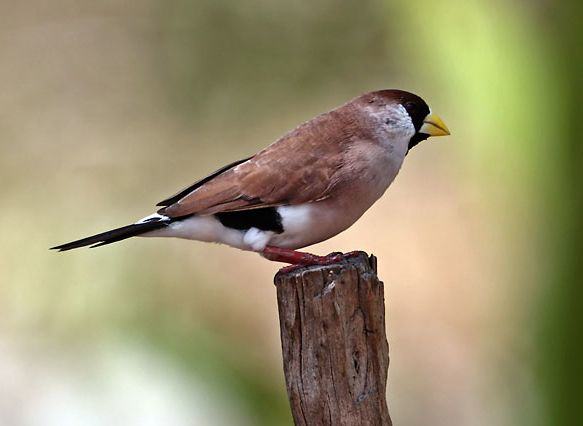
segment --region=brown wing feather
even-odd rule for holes
[[[294,130],[271,145],[247,161],[216,176],[173,204],[162,209],[158,212],[170,217],[176,217],[193,214],[205,215],[223,212],[282,205],[290,205],[304,203],[326,198],[335,184],[339,170],[343,162],[343,153],[350,142],[355,136],[352,131],[356,126],[345,118],[355,114],[343,114],[341,108],[317,117]]]
[[[247,161],[253,157],[249,157],[234,162],[222,167],[211,174],[197,181],[173,195],[157,203],[157,206],[169,206],[177,202],[201,186],[228,170],[237,166],[238,165]]]

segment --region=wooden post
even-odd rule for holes
[[[307,426],[318,425],[350,426],[355,425],[392,425],[386,401],[386,384],[389,360],[385,326],[383,283],[376,276],[376,258],[363,252],[357,254],[332,265],[304,267],[278,273],[275,277],[277,292],[284,370],[289,400],[295,425]]]

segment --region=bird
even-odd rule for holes
[[[50,248],[61,252],[86,246],[99,247],[136,236],[151,237],[172,237],[224,244],[235,248],[258,253],[269,260],[295,265],[324,265],[338,260],[338,253],[322,256],[297,250],[331,238],[349,228],[382,196],[394,180],[410,150],[429,137],[450,135],[450,131],[439,116],[435,115],[422,98],[405,90],[385,89],[363,94],[332,110],[303,123],[254,155],[228,164],[157,204],[158,211],[131,224]]]

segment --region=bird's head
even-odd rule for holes
[[[397,137],[401,136],[408,139],[408,150],[432,136],[445,136],[450,134],[449,130],[441,118],[434,114],[422,98],[412,93],[400,90],[391,89],[373,92],[363,96],[363,103],[373,114],[377,120],[381,120],[381,124],[389,134]]]

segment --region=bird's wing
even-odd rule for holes
[[[337,119],[331,119],[330,112],[306,123],[274,143],[250,159],[220,170],[209,178],[204,179],[186,194],[182,192],[169,199],[173,204],[166,205],[159,213],[171,217],[179,217],[193,214],[208,215],[217,213],[310,202],[326,198],[336,183],[343,160],[343,152],[347,143],[351,139],[350,134],[338,128]]]
[[[183,189],[171,196],[163,200],[156,204],[158,206],[169,206],[177,202],[201,186],[215,178],[225,172],[251,159],[253,157],[249,157],[244,159],[236,161],[225,166],[217,170],[211,174],[195,182],[189,186]]]

